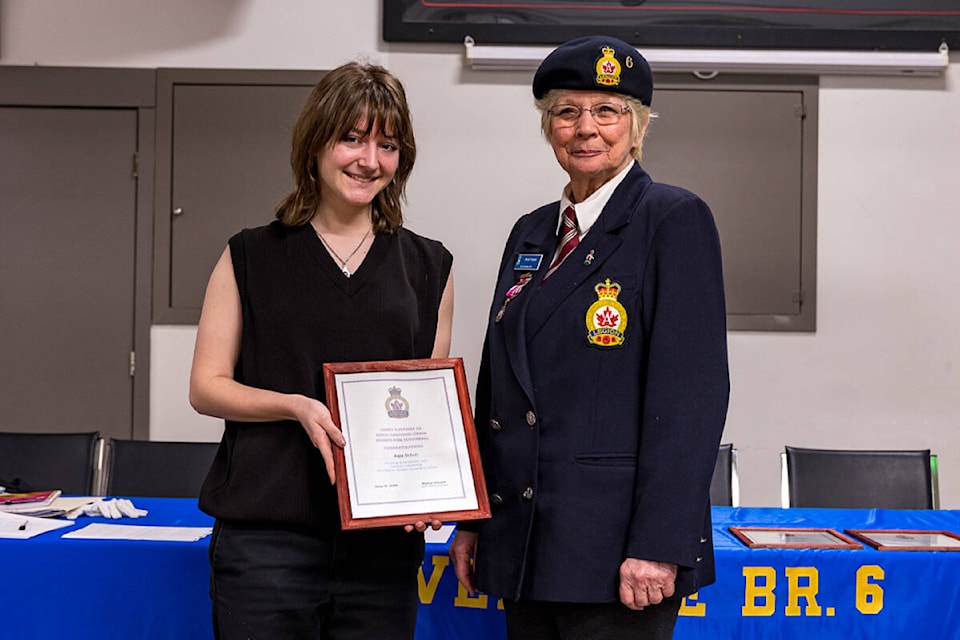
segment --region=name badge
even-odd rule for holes
[[[514,270],[537,271],[541,264],[543,258],[543,254],[518,254],[516,261],[513,268]]]

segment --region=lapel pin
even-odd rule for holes
[[[502,306],[498,311],[495,317],[495,322],[498,323],[502,320],[507,306],[509,302],[519,295],[525,285],[532,279],[533,275],[531,272],[524,272],[519,278],[516,284],[507,291],[505,299]]]
[[[594,259],[594,251],[595,250],[591,249],[588,254],[585,258],[583,262],[584,267],[585,266],[590,266],[592,263]]]

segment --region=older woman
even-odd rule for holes
[[[639,164],[652,98],[652,74],[646,61],[632,46],[611,37],[589,37],[562,44],[543,61],[532,82],[544,134],[569,179],[559,199],[519,219],[506,242],[489,321],[476,396],[476,421],[494,518],[483,523],[461,525],[450,551],[459,580],[472,592],[475,588],[504,599],[509,638],[671,638],[681,598],[714,581],[709,490],[729,395],[724,296],[718,235],[709,207],[690,191],[654,182]]]

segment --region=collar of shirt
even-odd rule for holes
[[[562,212],[569,206],[573,206],[575,210],[579,232],[579,238],[583,238],[597,220],[615,190],[633,167],[636,161],[629,162],[625,168],[582,202],[578,203],[573,203],[569,196],[570,190],[569,183],[564,187],[557,216],[557,224],[556,231],[559,236],[562,221]]]

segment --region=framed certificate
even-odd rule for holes
[[[846,529],[846,533],[881,551],[960,551],[960,536],[950,531],[918,530],[903,530],[899,529],[885,530],[854,530]]]
[[[484,481],[462,360],[455,358],[324,364],[324,374],[328,406],[346,441],[345,448],[334,447],[340,515],[343,530],[396,526],[437,519],[445,522],[488,518],[491,514]]]
[[[862,549],[861,545],[855,541],[832,529],[824,528],[794,528],[772,527],[729,527],[730,531],[742,542],[750,548],[812,548],[835,549]]]

